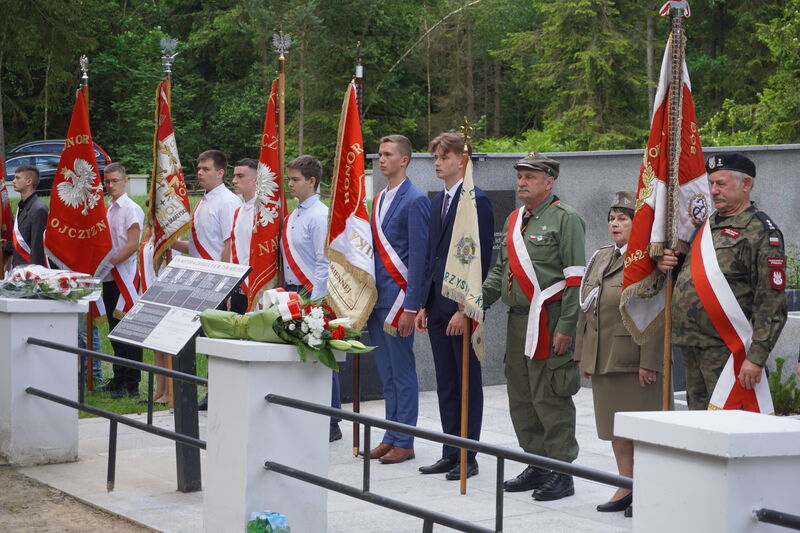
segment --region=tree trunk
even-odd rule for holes
[[[649,119],[652,120],[654,109],[654,104],[656,81],[654,78],[654,52],[653,48],[654,34],[654,18],[651,14],[646,17],[646,62],[647,78]]]
[[[432,137],[431,136],[432,127],[431,129],[431,86],[430,63],[430,51],[431,45],[430,40],[430,36],[426,36],[426,51],[425,55],[426,71],[426,86],[427,92],[426,101],[427,109],[426,113],[427,133],[426,137],[429,141]],[[424,29],[426,33],[428,30],[428,23],[426,19],[424,22]]]
[[[44,106],[43,129],[43,140],[48,138],[47,132],[48,128],[48,99],[49,76],[52,56],[52,52],[48,54],[45,74],[44,87]]]
[[[494,72],[493,81],[494,85],[493,96],[493,116],[492,135],[498,138],[501,134],[501,84],[502,66],[501,61],[497,58],[493,59]]]
[[[465,85],[467,108],[467,116],[470,122],[474,122],[475,118],[475,106],[474,83],[474,68],[472,52],[472,41],[473,25],[472,20],[468,20],[466,27],[465,51],[466,71],[466,87]]]
[[[298,155],[304,154],[304,129],[305,107],[305,62],[307,49],[308,31],[305,25],[301,37],[299,65],[299,81],[298,94],[299,98],[298,111]]]
[[[5,141],[3,111],[2,71],[4,55],[0,48],[0,164],[4,164],[5,158]]]

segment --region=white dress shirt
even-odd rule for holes
[[[242,205],[240,198],[225,187],[223,183],[206,192],[194,212],[193,219],[194,230],[202,246],[215,261],[220,261],[224,247],[224,242],[230,238],[233,221],[233,214],[236,208]],[[195,246],[194,239],[189,238],[189,255],[198,258],[202,257]]]
[[[319,196],[315,194],[299,204],[291,219],[291,249],[293,257],[297,258],[298,263],[308,265],[314,272],[303,272],[313,285],[312,299],[319,299],[327,293],[327,284],[329,260],[324,254],[325,240],[327,235],[328,207],[320,201]],[[283,257],[283,267],[285,283],[289,285],[303,285],[293,273],[286,259],[284,245],[282,240],[281,249]]]
[[[127,232],[132,226],[137,225],[142,229],[144,220],[144,213],[140,206],[130,199],[128,195],[125,193],[117,199],[110,201],[107,207],[107,218],[112,241],[112,250],[109,257],[114,258],[128,242]],[[135,273],[136,267],[136,254],[134,253],[116,266],[123,275],[129,272]],[[111,281],[114,279],[109,272],[102,281]]]

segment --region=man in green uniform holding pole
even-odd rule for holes
[[[504,239],[495,264],[483,286],[484,302],[487,307],[499,299],[509,306],[505,368],[511,417],[520,446],[527,452],[569,462],[578,456],[578,444],[575,438],[575,407],[571,397],[580,389],[579,371],[572,355],[579,310],[579,286],[585,267],[585,223],[578,213],[551,192],[559,173],[559,162],[539,154],[532,153],[516,163],[518,197],[524,205],[510,214],[504,225]],[[533,490],[532,498],[542,501],[555,500],[575,494],[572,476],[529,465],[519,476],[504,483],[505,490],[512,492]]]

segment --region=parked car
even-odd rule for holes
[[[8,181],[13,180],[14,174],[14,169],[21,165],[28,164],[36,166],[40,172],[40,182],[36,192],[49,194],[60,157],[65,145],[65,139],[47,139],[11,144],[6,147],[5,175]],[[101,179],[107,165],[111,163],[111,158],[95,141],[94,146],[95,155]],[[56,157],[53,164],[52,157]]]
[[[7,158],[4,165],[6,181],[10,183],[14,179],[14,175],[16,168],[22,165],[31,165],[39,168],[40,178],[39,184],[37,187],[37,193],[42,194],[49,194],[52,188],[52,184],[55,176],[60,158],[60,155],[50,153],[48,154],[26,154],[16,155]]]

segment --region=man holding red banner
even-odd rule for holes
[[[106,212],[113,245],[109,262],[109,271],[103,279],[102,297],[110,331],[120,322],[117,313],[125,314],[132,307],[138,298],[136,253],[138,248],[144,221],[144,214],[141,208],[125,193],[128,180],[124,167],[118,163],[112,163],[104,170],[104,182],[107,193],[112,197]],[[141,372],[137,369],[115,364],[113,367],[114,375],[107,387],[113,398],[120,398],[124,396],[138,397]],[[116,356],[140,362],[143,356],[142,348],[111,340],[112,347]]]
[[[368,327],[371,344],[376,345],[375,360],[383,385],[386,419],[416,426],[418,414],[418,386],[413,349],[413,337],[415,317],[423,302],[423,289],[430,214],[430,202],[424,194],[412,184],[405,171],[410,161],[412,151],[410,141],[400,134],[382,137],[379,148],[380,171],[387,179],[387,187],[377,195],[373,204],[372,224],[377,301],[368,320]],[[379,445],[368,452],[371,458],[378,458],[383,464],[395,464],[414,458],[413,437],[388,430]]]
[[[576,412],[572,397],[581,388],[577,364],[573,358],[573,344],[579,313],[579,290],[585,267],[585,222],[573,208],[563,203],[552,191],[560,169],[559,162],[540,154],[532,153],[516,163],[518,197],[524,205],[510,214],[504,226],[504,240],[495,264],[483,285],[484,307],[500,299],[509,306],[505,365],[510,413],[519,444],[526,452],[568,462],[574,461],[579,453],[575,434]],[[572,476],[529,465],[520,475],[504,483],[505,490],[511,492],[533,490],[532,498],[543,501],[555,500],[575,494]]]
[[[234,191],[243,197],[244,203],[234,211],[233,223],[230,238],[231,262],[249,266],[251,244],[253,233],[254,209],[256,198],[258,162],[250,157],[235,162],[233,180]],[[247,279],[245,279],[240,286],[236,288],[230,299],[230,311],[242,314],[247,313],[248,303],[248,292]]]
[[[692,241],[684,266],[678,274],[672,301],[672,343],[680,347],[685,368],[688,405],[690,409],[741,409],[770,414],[774,411],[763,367],[787,320],[787,301],[784,289],[786,260],[782,233],[771,219],[749,200],[756,173],[755,164],[745,156],[734,152],[711,156],[706,163],[711,195],[717,211],[703,223]],[[668,248],[658,262],[658,268],[665,273],[680,264],[679,257]]]
[[[172,247],[182,253],[187,253],[191,256],[214,261],[230,261],[230,238],[234,211],[242,204],[237,196],[225,187],[223,183],[227,165],[227,158],[224,153],[218,150],[208,150],[198,155],[197,177],[199,186],[205,190],[203,197],[194,208],[190,241],[176,241]]]
[[[35,166],[27,165],[22,165],[16,168],[12,184],[15,191],[20,194],[20,200],[12,227],[8,228],[11,239],[2,242],[6,255],[13,255],[12,262],[12,267],[27,264],[37,264],[46,266],[43,238],[48,216],[48,206],[34,193],[39,182],[39,171]]]

